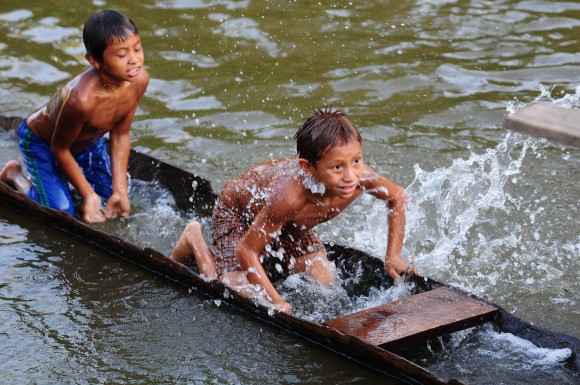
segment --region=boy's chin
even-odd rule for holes
[[[333,195],[341,199],[348,199],[352,197],[354,193],[354,191],[349,193],[344,193],[343,191],[339,190],[335,190]]]

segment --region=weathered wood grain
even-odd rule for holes
[[[396,345],[410,339],[426,339],[430,337],[459,330],[479,324],[491,319],[496,311],[495,307],[471,297],[457,290],[447,287],[441,287],[436,289],[411,296],[345,316],[326,321],[326,325],[337,329],[347,334],[355,336],[373,345],[384,347]]]
[[[580,147],[580,110],[564,108],[550,103],[540,102],[518,111],[508,116],[504,120],[504,128],[537,137],[545,138],[552,141],[569,146]]]

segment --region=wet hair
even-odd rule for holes
[[[133,21],[123,14],[114,10],[105,10],[91,15],[85,23],[83,30],[83,40],[86,50],[86,55],[89,55],[101,62],[103,61],[103,53],[109,43],[114,39],[121,41],[125,41],[132,35],[138,35],[138,30]]]
[[[315,166],[327,150],[335,146],[343,146],[348,144],[355,140],[362,144],[362,138],[356,126],[346,118],[346,114],[335,108],[327,107],[323,110],[318,108],[300,127],[295,135],[298,157],[306,160],[310,163]]]

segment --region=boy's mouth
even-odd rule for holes
[[[133,68],[128,71],[128,75],[132,77],[138,76],[139,75],[141,71],[141,67],[136,67],[134,68]]]
[[[342,194],[347,195],[352,193],[356,189],[356,185],[351,185],[353,186],[343,186],[339,187],[339,190]]]

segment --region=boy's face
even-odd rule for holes
[[[133,81],[143,71],[144,54],[139,35],[130,34],[126,40],[111,39],[103,53],[103,62],[99,69],[105,72],[109,76],[119,81]]]
[[[318,162],[316,166],[310,166],[310,170],[313,176],[325,185],[325,195],[337,196],[345,199],[350,197],[354,194],[362,176],[363,168],[362,146],[357,140],[353,140],[344,146],[333,146],[326,151]]]

